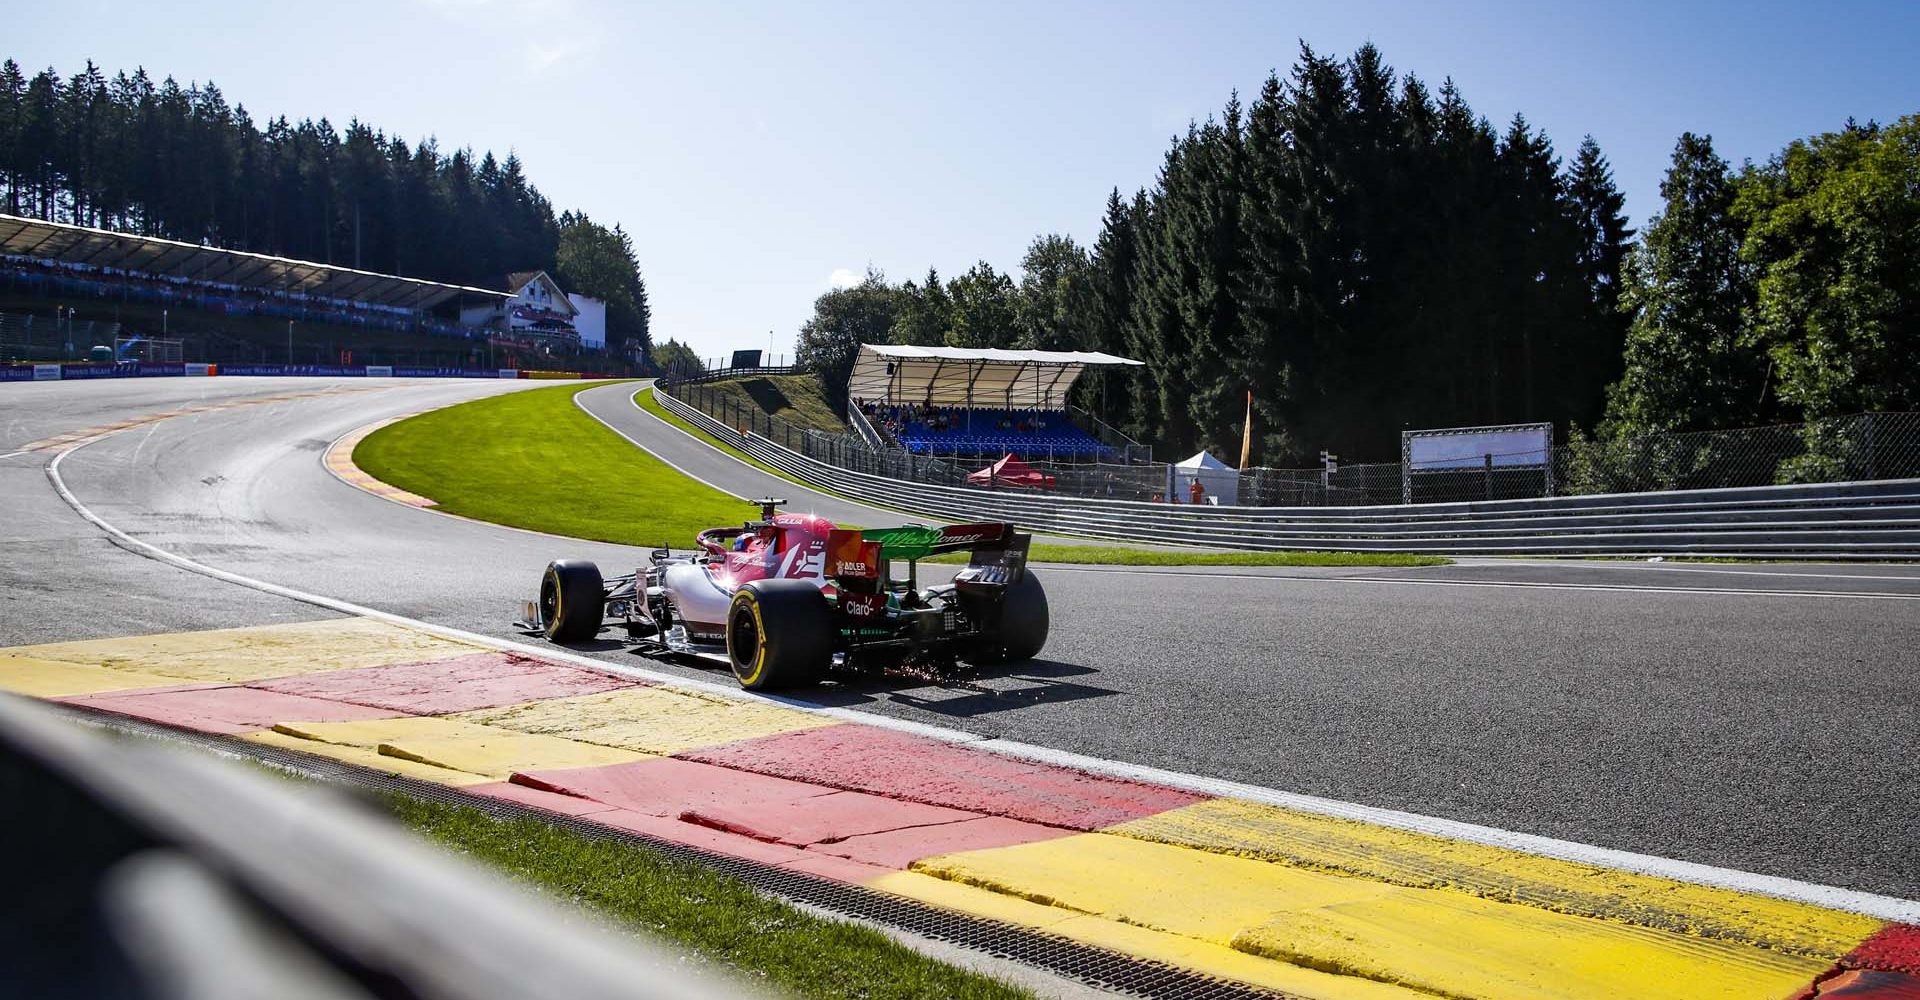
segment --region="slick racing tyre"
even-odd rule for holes
[[[742,686],[751,690],[776,690],[816,684],[828,667],[833,651],[834,632],[829,604],[817,585],[810,581],[781,579],[750,581],[735,594],[730,605],[726,637],[731,669]]]
[[[1018,662],[1033,658],[1042,650],[1048,636],[1050,619],[1046,594],[1034,571],[1026,570],[1017,583],[1007,589],[1002,598],[997,622],[981,636],[969,643],[963,653],[963,658],[977,665]],[[991,621],[992,615],[982,615]]]
[[[602,575],[594,562],[582,560],[558,560],[549,564],[543,577],[540,593],[540,614],[548,640],[559,643],[584,641],[593,638],[601,628],[605,606],[605,593]]]

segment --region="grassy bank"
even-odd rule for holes
[[[750,518],[754,512],[739,500],[690,479],[625,440],[575,406],[572,396],[590,385],[571,383],[472,401],[399,421],[370,435],[354,451],[354,462],[377,479],[435,500],[442,510],[487,521],[581,538],[637,545],[689,548],[697,531]]]
[[[1009,984],[933,960],[870,928],[818,916],[757,893],[745,883],[698,865],[675,861],[655,851],[620,842],[595,840],[530,819],[497,821],[476,810],[387,795],[385,805],[406,826],[448,848],[494,866],[557,897],[590,907],[655,940],[688,948],[706,960],[735,970],[782,993],[823,1000],[943,997],[1018,1000],[1032,995]]]
[[[716,394],[745,409],[755,410],[793,425],[837,434],[846,431],[846,423],[823,393],[819,381],[811,375],[778,375],[730,379],[700,385],[698,391]]]
[[[633,400],[638,407],[658,418],[682,430],[709,445],[770,474],[800,485],[804,485],[792,476],[763,463],[741,450],[698,428],[683,418],[673,413],[660,404],[651,388],[644,388],[635,393]]]
[[[692,480],[634,446],[578,408],[571,397],[591,385],[570,384],[481,399],[409,418],[376,431],[355,449],[354,461],[375,478],[436,501],[442,510],[492,522],[582,538],[636,545],[687,547],[700,529],[742,521],[753,513],[736,499]],[[1082,564],[1164,566],[1413,566],[1446,564],[1444,558],[1380,553],[1316,552],[1200,552],[1107,545],[1041,544],[1035,544],[1030,557],[1036,561]],[[759,467],[767,468],[661,408],[649,391],[636,395],[639,406],[706,442]],[[900,514],[874,523],[911,523],[914,515]]]

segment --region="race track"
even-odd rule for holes
[[[824,702],[1097,756],[1678,859],[1915,899],[1920,892],[1920,567],[1483,562],[1412,570],[1160,569],[1042,566],[1056,624],[1043,660],[948,687],[887,679],[821,690]],[[549,558],[578,555],[625,569],[645,553],[498,528],[390,503],[334,480],[319,460],[329,441],[378,419],[531,385],[525,383],[216,378],[19,384],[0,390],[0,541],[0,645],[321,618],[317,608],[173,568],[119,548],[57,495],[46,468],[64,449],[19,450],[63,434],[199,404],[219,407],[123,429],[64,455],[58,473],[80,504],[137,539],[220,569],[421,619],[500,637]],[[629,386],[584,393],[582,404],[638,442],[703,479],[745,496],[795,488],[710,450],[632,406]],[[841,501],[793,495],[794,507],[872,525],[898,518]],[[681,664],[656,668],[715,681],[725,677]],[[592,656],[632,661],[612,644]]]

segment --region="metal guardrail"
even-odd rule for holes
[[[0,855],[8,859],[9,906],[0,906],[0,994],[19,996],[257,997],[271,995],[350,1000],[400,996],[460,1000],[569,997],[584,1000],[755,995],[750,986],[715,969],[696,975],[677,950],[603,925],[424,844],[337,793],[295,785],[143,738],[109,739],[16,695],[0,694],[0,785],[10,810],[0,829]]]
[[[808,370],[798,365],[787,366],[763,366],[716,368],[706,369],[697,374],[685,375],[676,373],[669,376],[675,384],[702,384],[737,377],[798,374]]]
[[[697,427],[794,478],[851,499],[931,517],[1001,519],[1035,530],[1119,541],[1170,543],[1245,550],[1338,550],[1444,554],[1587,555],[1690,555],[1769,558],[1920,559],[1920,479],[1563,497],[1544,499],[1358,507],[1193,507],[912,482],[839,468],[757,435],[727,426],[666,392],[655,393],[662,405]]]

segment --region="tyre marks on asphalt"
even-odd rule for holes
[[[1920,930],[1853,913],[1588,865],[1072,769],[744,697],[728,697],[491,648],[368,619],[342,618],[294,624],[0,649],[0,689],[314,754],[889,892],[1301,996],[1334,998],[1491,997],[1911,997],[1920,958]]]
[[[217,403],[195,404],[164,411],[140,415],[105,424],[75,430],[25,444],[4,457],[34,452],[58,450],[94,441],[114,433],[176,417],[268,404],[375,391],[386,387],[341,387],[317,390],[282,393],[266,396],[229,400]]]

